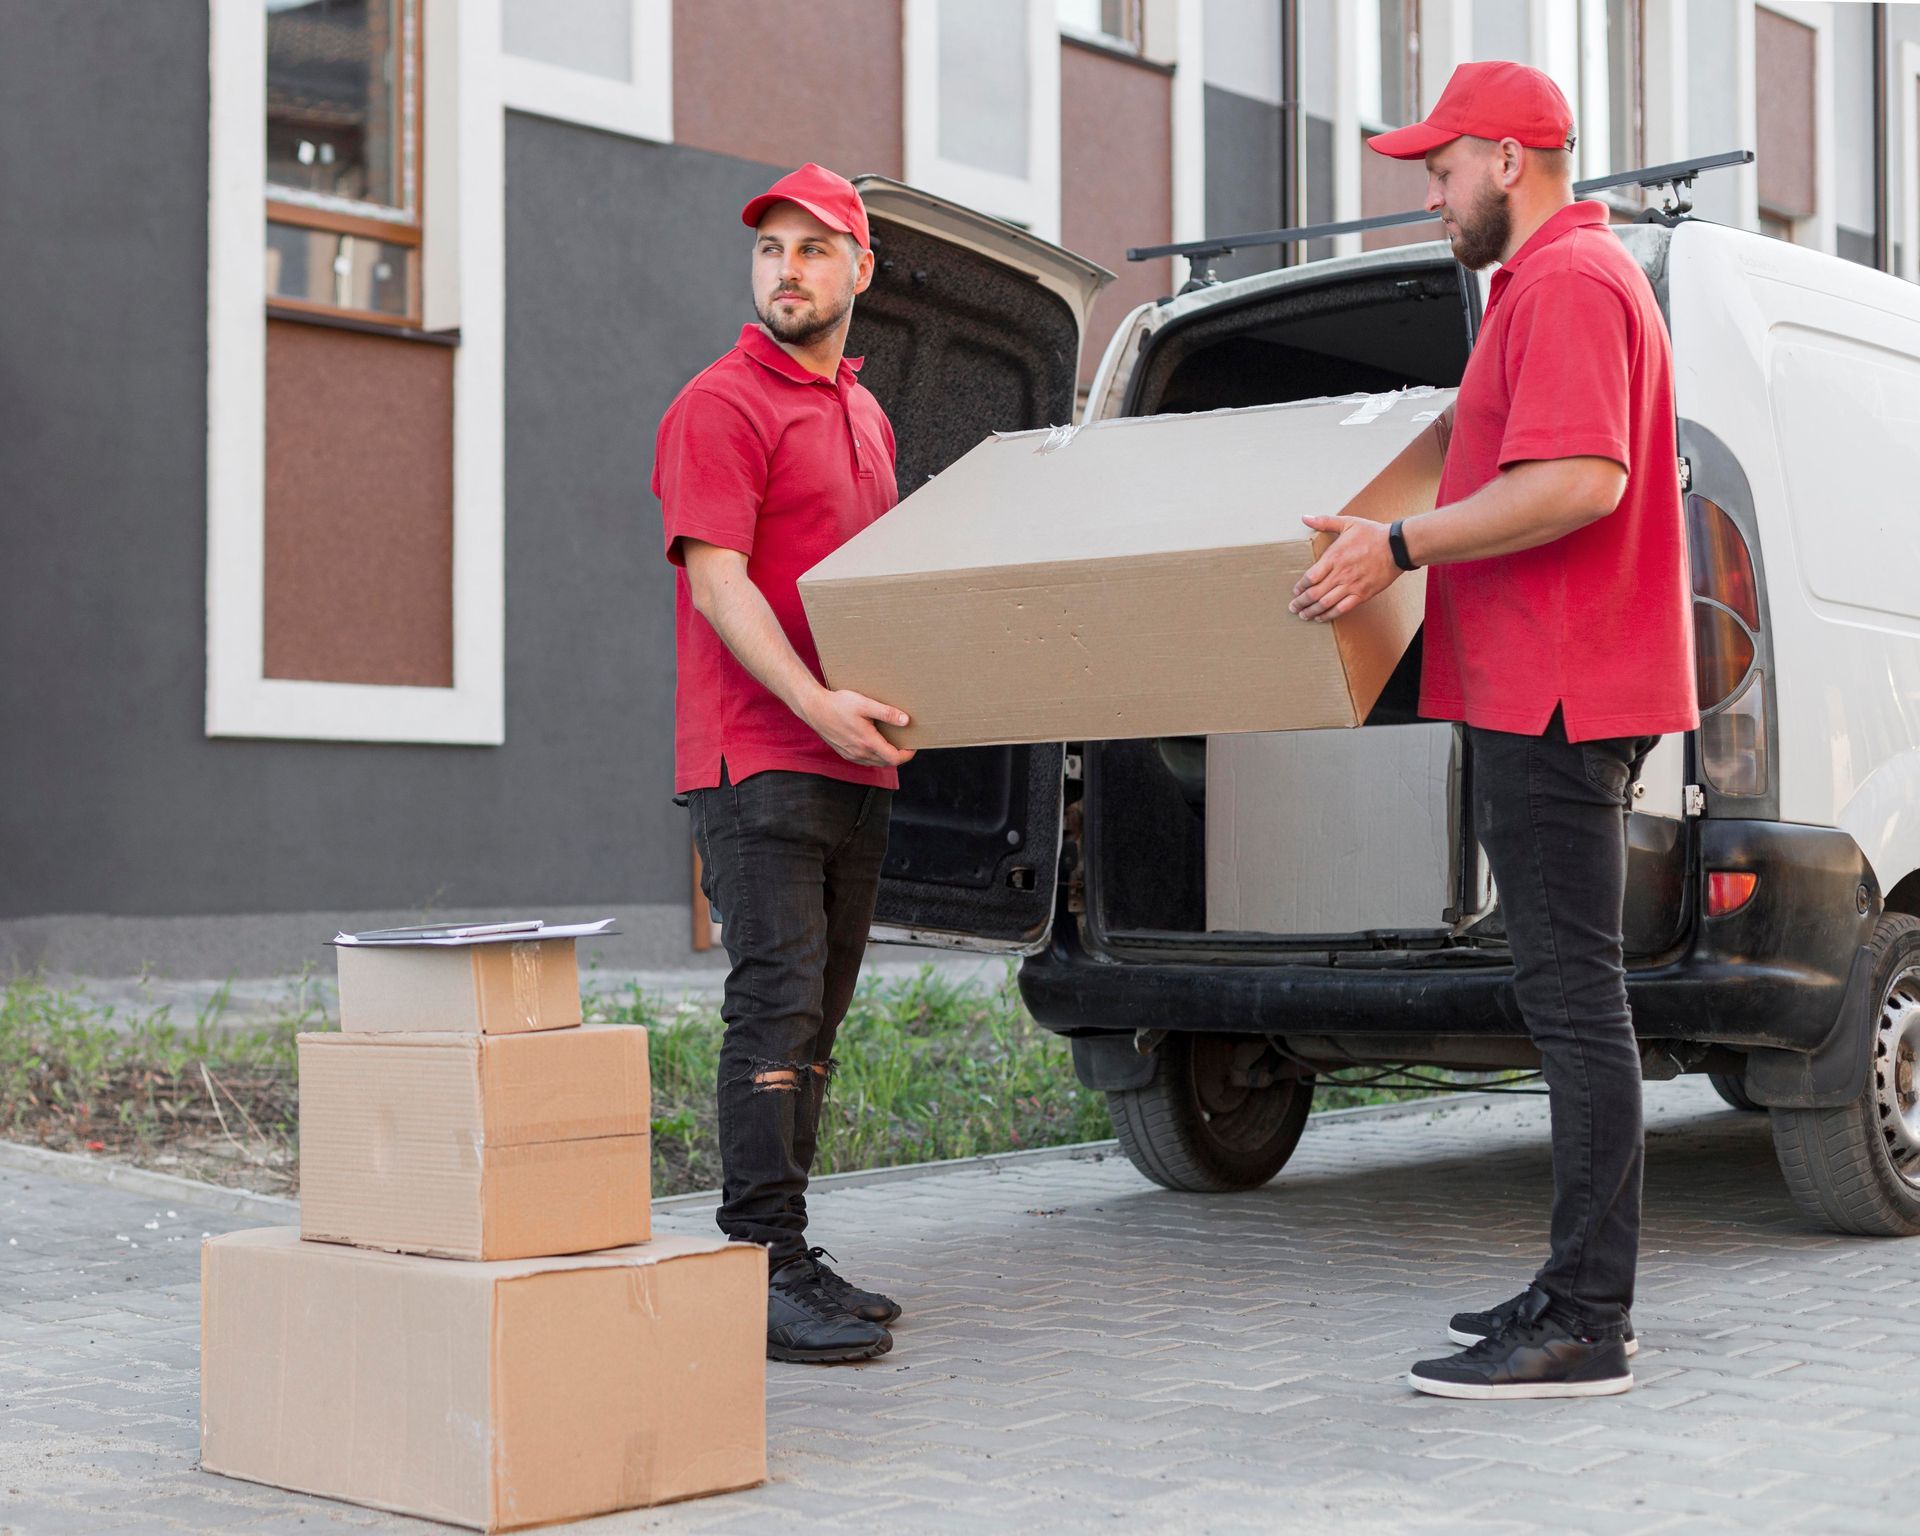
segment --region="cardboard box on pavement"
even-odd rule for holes
[[[234,1232],[209,1240],[202,1249],[201,1461],[208,1471],[491,1531],[539,1525],[751,1486],[764,1481],[765,1250],[719,1240],[669,1238],[604,1254],[465,1265],[302,1241],[291,1227]]]
[[[574,938],[442,947],[381,945],[341,946],[336,949],[341,1029],[356,1032],[456,1032],[494,1035],[572,1028],[583,1022]]]
[[[467,1259],[502,1259],[585,1251],[644,1241],[650,1234],[650,1095],[646,1031],[635,1027],[591,1026],[571,1030],[507,1036],[313,1033],[298,1036],[302,1233],[314,1239]]]
[[[1344,513],[1387,522],[1433,506],[1434,477],[1380,473],[1453,399],[1453,391],[1429,389],[1190,415],[1121,420],[989,438],[811,570],[798,583],[827,681],[906,710],[913,723],[884,733],[907,748],[1302,729],[1360,725],[1421,622],[1425,584],[1418,572],[1332,625],[1300,621],[1286,608],[1295,582],[1330,540],[1301,527],[1302,515]]]

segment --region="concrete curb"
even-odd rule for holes
[[[127,1193],[145,1195],[177,1204],[190,1204],[233,1214],[261,1216],[288,1223],[298,1219],[298,1201],[235,1189],[88,1156],[0,1140],[0,1169],[49,1175],[73,1182],[105,1185]]]
[[[97,1184],[158,1199],[287,1223],[298,1222],[298,1201],[213,1184],[88,1156],[0,1140],[0,1168],[61,1178],[70,1182]],[[1054,1161],[1102,1160],[1119,1154],[1117,1141],[1109,1140],[923,1162],[819,1176],[809,1182],[813,1189],[847,1189],[968,1170],[989,1172]],[[1497,1094],[1475,1093],[1314,1112],[1309,1122],[1387,1119],[1447,1113],[1460,1108],[1495,1102]],[[707,1190],[656,1199],[653,1208],[664,1211],[717,1204],[719,1191]]]

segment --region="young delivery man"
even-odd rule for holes
[[[891,508],[897,499],[892,427],[843,351],[856,294],[868,288],[873,269],[868,220],[857,191],[844,178],[809,163],[745,205],[741,218],[753,231],[751,275],[757,323],[745,325],[733,349],[686,385],[659,426],[653,488],[663,507],[666,553],[677,574],[676,793],[689,803],[707,897],[720,914],[729,962],[717,1093],[723,1189],[717,1222],[730,1239],[763,1243],[770,1251],[767,1348],[770,1358],[827,1363],[868,1359],[888,1351],[897,1303],[847,1283],[807,1246],[805,1195],[836,1033],[853,993],[875,901],[897,768],[913,755],[886,742],[874,723],[907,724],[905,713],[855,693],[825,688],[795,582],[802,573]]]
[[[1658,736],[1697,726],[1668,338],[1647,279],[1609,229],[1604,206],[1574,201],[1570,183],[1571,111],[1545,74],[1510,62],[1461,65],[1426,121],[1369,140],[1375,151],[1427,164],[1427,209],[1439,213],[1456,258],[1471,270],[1502,263],[1454,408],[1404,453],[1440,475],[1436,510],[1392,526],[1336,517],[1305,520],[1339,537],[1298,584],[1290,607],[1305,619],[1330,620],[1380,592],[1403,571],[1428,566],[1421,714],[1465,722],[1472,755],[1475,827],[1491,861],[1514,961],[1516,994],[1550,1091],[1554,1185],[1549,1257],[1526,1292],[1485,1312],[1456,1314],[1448,1332],[1466,1351],[1413,1366],[1410,1383],[1424,1393],[1469,1398],[1589,1396],[1628,1390],[1643,1161],[1640,1062],[1628,1008],[1622,959],[1626,806],[1641,763]]]

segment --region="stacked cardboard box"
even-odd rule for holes
[[[202,1466],[211,1471],[494,1531],[572,1519],[753,1485],[764,1480],[764,1250],[712,1240],[650,1239],[650,1092],[644,1029],[583,1025],[573,940],[482,936],[466,941],[340,947],[341,1031],[300,1035],[301,1227],[228,1233],[203,1247]]]

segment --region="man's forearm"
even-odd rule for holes
[[[1406,520],[1402,529],[1409,554],[1417,566],[1438,565],[1497,556],[1548,544],[1606,515],[1617,502],[1625,481],[1625,470],[1608,459],[1579,458],[1530,461],[1507,470],[1469,497]]]
[[[770,606],[754,582],[742,571],[714,583],[704,615],[739,663],[801,718],[806,719],[806,705],[825,690],[795,651]]]

